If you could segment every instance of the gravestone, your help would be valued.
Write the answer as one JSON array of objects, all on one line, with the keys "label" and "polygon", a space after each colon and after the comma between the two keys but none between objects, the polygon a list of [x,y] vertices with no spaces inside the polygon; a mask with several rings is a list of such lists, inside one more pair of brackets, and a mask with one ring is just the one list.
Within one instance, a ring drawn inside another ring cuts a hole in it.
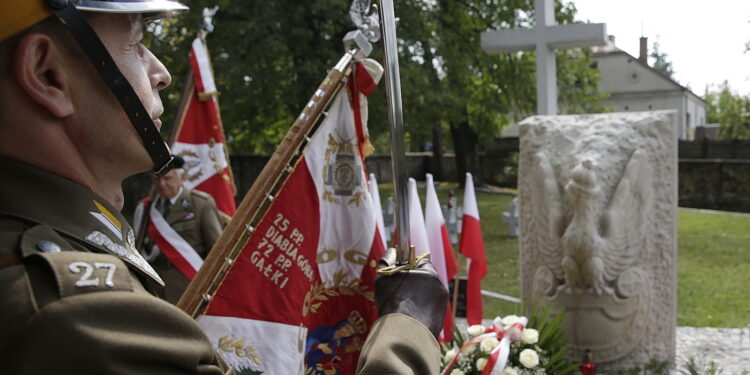
[{"label": "gravestone", "polygon": [[519,179],[521,292],[526,307],[551,305],[566,311],[565,329],[569,342],[569,359],[579,361],[588,348],[603,371],[633,367],[654,358],[674,364],[675,356],[676,282],[677,140],[674,111],[562,116],[534,116],[520,123]]},{"label": "gravestone", "polygon": [[514,197],[509,206],[509,210],[503,213],[503,222],[509,226],[509,236],[512,238],[516,238],[519,236],[518,232],[519,216],[519,212],[517,200],[517,197]]}]

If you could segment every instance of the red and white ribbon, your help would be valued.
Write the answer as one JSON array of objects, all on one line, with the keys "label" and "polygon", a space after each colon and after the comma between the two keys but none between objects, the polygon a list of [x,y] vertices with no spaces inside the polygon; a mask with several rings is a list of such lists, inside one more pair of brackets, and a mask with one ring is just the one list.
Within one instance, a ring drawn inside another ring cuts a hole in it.
[{"label": "red and white ribbon", "polygon": [[478,336],[465,342],[440,375],[448,375],[455,366],[461,354],[474,345],[478,345],[486,339],[493,337],[497,339],[499,343],[496,347],[491,350],[487,359],[488,361],[480,375],[501,375],[506,366],[510,350],[510,345],[512,341],[519,340],[527,322],[527,318],[520,317],[519,322],[507,327],[503,326],[499,317],[495,319],[492,326],[485,329],[485,333]]},{"label": "red and white ribbon", "polygon": [[203,260],[197,252],[173,229],[152,203],[150,210],[150,222],[148,227],[148,231],[151,238],[161,251],[181,273],[191,280],[203,264]]}]

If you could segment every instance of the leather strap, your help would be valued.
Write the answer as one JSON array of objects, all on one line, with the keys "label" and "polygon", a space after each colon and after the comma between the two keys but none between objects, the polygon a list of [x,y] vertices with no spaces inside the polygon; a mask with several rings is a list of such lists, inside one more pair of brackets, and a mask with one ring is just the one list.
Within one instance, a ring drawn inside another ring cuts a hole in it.
[{"label": "leather strap", "polygon": [[163,175],[172,168],[173,159],[167,146],[140,100],[93,29],[69,0],[46,0],[47,5],[56,16],[65,24],[95,67],[106,84],[118,100],[141,139],[154,164],[153,174]]},{"label": "leather strap", "polygon": [[14,254],[0,254],[0,269],[3,269],[7,267],[20,264],[20,258],[18,255]]}]

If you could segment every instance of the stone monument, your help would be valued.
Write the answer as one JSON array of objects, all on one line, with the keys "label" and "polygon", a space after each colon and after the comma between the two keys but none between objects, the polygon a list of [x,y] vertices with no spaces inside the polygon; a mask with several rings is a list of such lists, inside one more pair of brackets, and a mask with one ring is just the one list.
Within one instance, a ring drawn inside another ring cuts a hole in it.
[{"label": "stone monument", "polygon": [[519,193],[521,222],[520,257],[522,298],[527,307],[551,305],[566,312],[566,332],[569,342],[569,359],[580,361],[586,350],[590,348],[595,362],[605,371],[644,364],[653,358],[673,364],[675,356],[676,292],[677,137],[674,124],[676,114],[673,110],[649,112],[559,116],[533,116],[520,123]]}]

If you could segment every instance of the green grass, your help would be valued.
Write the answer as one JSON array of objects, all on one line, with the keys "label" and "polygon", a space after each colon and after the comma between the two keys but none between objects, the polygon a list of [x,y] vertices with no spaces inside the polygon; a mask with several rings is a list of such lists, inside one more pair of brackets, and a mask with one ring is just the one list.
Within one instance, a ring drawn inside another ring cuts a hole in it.
[{"label": "green grass", "polygon": [[[678,225],[678,325],[702,327],[750,327],[750,215],[743,215],[701,212],[692,210],[679,210]],[[488,263],[488,273],[483,282],[483,289],[516,297],[520,296],[518,240],[508,237],[508,226],[502,223],[502,213],[507,210],[513,195],[476,192]],[[521,313],[521,305],[485,297],[484,302],[484,314],[485,318]],[[449,190],[454,190],[459,205],[463,205],[463,192],[454,183],[441,183],[437,191],[441,204],[446,204]],[[380,186],[381,201],[385,202],[392,193],[392,185],[384,184]],[[465,258],[458,256],[460,273],[465,276]],[[424,190],[420,188],[420,198],[424,206]],[[458,246],[454,244],[454,250],[458,253]]]},{"label": "green grass", "polygon": [[692,326],[729,327],[750,327],[750,216],[731,214],[717,214],[688,210],[680,210],[679,216],[678,259],[678,324]]}]

